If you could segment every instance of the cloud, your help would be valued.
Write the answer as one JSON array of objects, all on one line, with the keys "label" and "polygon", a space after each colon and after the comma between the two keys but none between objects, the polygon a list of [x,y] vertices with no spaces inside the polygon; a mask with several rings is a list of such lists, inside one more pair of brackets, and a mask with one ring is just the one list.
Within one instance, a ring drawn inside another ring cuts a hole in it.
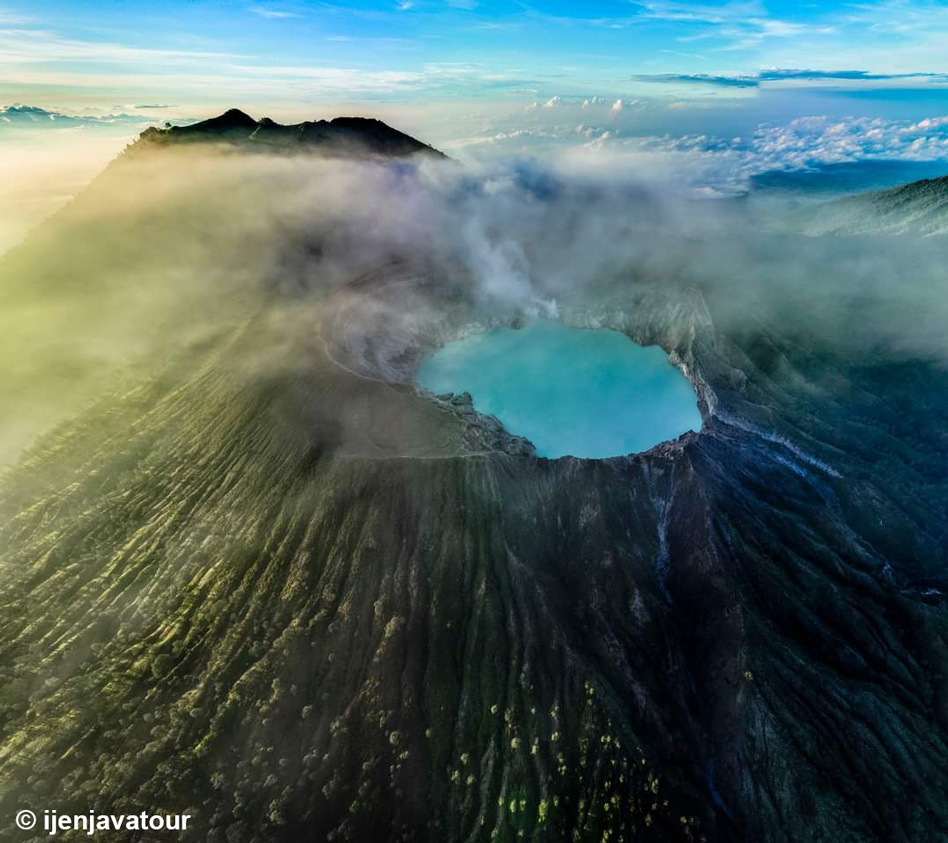
[{"label": "cloud", "polygon": [[[566,307],[594,284],[598,303],[603,293],[627,294],[634,279],[663,284],[674,278],[685,286],[719,284],[737,319],[752,315],[751,305],[774,305],[777,291],[797,296],[802,329],[827,320],[827,298],[853,295],[865,280],[876,280],[880,293],[904,297],[903,280],[919,293],[919,312],[874,310],[881,319],[855,336],[839,331],[839,342],[872,342],[891,336],[921,352],[928,343],[944,361],[945,295],[944,251],[931,263],[918,259],[915,240],[880,264],[882,247],[872,241],[850,250],[856,261],[844,261],[846,245],[762,239],[752,216],[738,217],[746,203],[684,206],[679,180],[717,169],[723,175],[762,166],[854,154],[870,143],[916,155],[929,137],[946,137],[948,118],[935,117],[915,123],[873,121],[863,124],[817,118],[780,127],[762,126],[752,139],[722,139],[701,135],[677,138],[617,138],[602,131],[567,130],[579,147],[574,157],[550,158],[546,167],[522,161],[471,170],[453,163],[412,168],[257,156],[182,158],[180,173],[167,156],[141,173],[141,182],[126,176],[92,193],[76,212],[94,220],[99,242],[82,242],[84,258],[93,257],[105,271],[91,301],[79,315],[69,300],[45,328],[56,340],[55,368],[64,349],[103,383],[113,380],[104,362],[166,358],[169,343],[188,334],[198,322],[203,332],[218,327],[229,304],[252,301],[258,282],[269,295],[274,278],[283,290],[321,292],[405,256],[452,302],[475,300],[482,306],[486,325],[493,315],[537,309],[554,299]],[[397,288],[387,336],[399,337],[403,326],[430,324],[429,311]],[[175,254],[188,256],[166,272],[164,240],[155,245],[147,215],[156,211]],[[307,338],[318,324],[302,297],[286,304],[308,324]],[[9,330],[0,339],[24,360],[29,350],[15,346],[18,330]],[[355,329],[366,314],[356,306],[346,313],[345,330]],[[21,177],[27,161],[1,158],[0,166]],[[20,328],[23,312],[0,312],[4,326]],[[536,139],[541,131],[510,132],[512,144]],[[62,190],[64,173],[49,173],[51,189]],[[852,316],[851,299],[843,298],[836,313]],[[51,157],[35,155],[33,165],[42,173]],[[117,250],[124,258],[115,258],[116,242],[130,242],[136,247]],[[82,271],[99,282],[96,263]],[[534,112],[559,120],[562,113]],[[654,201],[642,195],[654,185]],[[201,227],[190,225],[199,210]]]},{"label": "cloud", "polygon": [[754,74],[680,74],[674,73],[652,74],[640,74],[630,77],[633,81],[658,84],[701,85],[725,88],[757,88],[766,87],[771,83],[790,82],[794,81],[817,82],[867,83],[906,80],[917,80],[927,84],[948,83],[948,74],[928,72],[902,73],[875,73],[863,70],[825,70],[769,68]]},{"label": "cloud", "polygon": [[825,80],[866,82],[915,79],[933,82],[948,82],[948,74],[927,72],[901,73],[874,73],[863,70],[825,70],[772,68],[760,71],[758,78],[764,82],[772,81],[799,80],[820,81]]},{"label": "cloud", "polygon": [[243,77],[255,77],[259,79],[282,80],[319,86],[323,91],[338,94],[355,92],[364,93],[368,92],[389,93],[418,88],[433,75],[420,71],[401,71],[389,70],[371,71],[355,68],[288,65],[259,66],[255,65],[235,65],[227,68]]},{"label": "cloud", "polygon": [[878,118],[849,118],[809,117],[796,119],[783,126],[764,126],[759,128],[752,142],[751,150],[756,157],[774,165],[771,169],[812,167],[826,164],[878,159],[892,159],[916,161],[929,161],[948,159],[948,117],[939,116],[917,121],[903,121]]},{"label": "cloud", "polygon": [[251,6],[248,11],[261,17],[274,20],[298,18],[302,16],[298,13],[280,10],[271,9],[266,7],[256,6]]},{"label": "cloud", "polygon": [[667,74],[641,74],[630,77],[633,81],[668,84],[673,83],[711,85],[720,87],[755,88],[759,86],[759,77],[754,76],[738,75],[731,76],[723,75],[691,74]]},{"label": "cloud", "polygon": [[9,29],[0,31],[0,64],[5,71],[18,65],[29,65],[70,60],[140,65],[150,63],[160,66],[171,64],[203,64],[239,57],[233,53],[209,51],[134,47],[114,42],[86,41],[63,37],[45,30],[31,29]]},{"label": "cloud", "polygon": [[709,39],[717,39],[725,42],[724,50],[744,50],[754,48],[769,39],[786,39],[829,34],[835,31],[833,26],[824,24],[804,23],[770,17],[762,3],[757,0],[729,2],[719,5],[679,2],[672,0],[644,0],[635,4],[643,9],[642,18],[672,22],[697,29],[693,34],[679,36],[678,41],[685,42]]},{"label": "cloud", "polygon": [[943,32],[948,23],[948,7],[942,2],[934,2],[922,0],[881,0],[877,2],[869,2],[857,3],[847,6],[841,17],[846,23],[858,25],[876,32],[904,36],[913,36],[919,34],[932,35],[943,38]]},{"label": "cloud", "polygon": [[[473,90],[521,89],[532,81],[516,72],[501,72],[473,63],[428,62],[409,69],[374,68],[355,61],[351,67],[320,64],[305,58],[296,63],[275,64],[272,57],[221,51],[152,48],[63,37],[52,31],[36,29],[0,29],[0,75],[7,86],[24,100],[31,95],[29,89],[48,86],[65,87],[75,94],[106,89],[120,89],[130,96],[145,98],[174,92],[177,97],[219,98],[223,92],[235,99],[271,104],[357,97],[382,97],[425,93],[430,95],[464,86]],[[390,46],[412,45],[408,39],[360,39]],[[348,36],[331,36],[336,41]]]},{"label": "cloud", "polygon": [[644,8],[643,16],[650,18],[690,23],[702,23],[719,24],[745,20],[764,16],[766,12],[761,2],[757,0],[730,2],[718,5],[686,2],[675,2],[675,0],[648,0],[636,2],[632,4]]},{"label": "cloud", "polygon": [[0,129],[14,129],[47,130],[111,126],[118,124],[125,124],[143,128],[152,122],[152,118],[141,115],[123,113],[93,114],[89,113],[77,114],[67,113],[17,103],[7,106],[0,106]]},{"label": "cloud", "polygon": [[[898,120],[869,117],[832,118],[825,116],[802,117],[779,124],[762,123],[750,132],[733,137],[710,134],[641,134],[635,131],[642,122],[639,115],[650,115],[658,105],[639,101],[634,124],[626,115],[633,101],[618,100],[609,107],[608,129],[585,120],[591,110],[579,108],[574,112],[585,117],[582,123],[563,124],[562,117],[538,110],[529,112],[533,126],[507,126],[458,145],[458,149],[491,149],[495,155],[571,155],[588,146],[600,152],[607,160],[649,162],[640,166],[659,172],[674,172],[680,181],[726,193],[744,192],[751,177],[766,172],[816,169],[829,165],[867,161],[948,162],[948,116],[935,115],[919,120]],[[678,103],[672,102],[663,107],[671,109]]]},{"label": "cloud", "polygon": [[621,143],[643,150],[688,155],[692,160],[692,171],[699,174],[699,178],[722,186],[739,184],[753,175],[776,170],[800,170],[820,168],[827,165],[877,160],[897,160],[918,162],[948,160],[948,116],[936,116],[917,121],[890,120],[879,118],[836,118],[814,116],[795,119],[783,125],[760,125],[750,138],[720,138],[712,136],[692,135],[676,137],[624,139]]},{"label": "cloud", "polygon": [[0,8],[0,26],[16,26],[25,25],[31,23],[32,19],[28,16],[8,10]]},{"label": "cloud", "polygon": [[[469,21],[469,34],[488,28],[524,27],[524,35],[542,39],[545,28],[573,26],[577,52],[589,47],[587,27],[643,27],[644,48],[640,68],[664,68],[675,54],[688,59],[687,70],[706,68],[709,56],[742,48],[752,53],[728,58],[737,72],[642,74],[624,78],[652,86],[657,95],[665,95],[675,83],[694,86],[694,96],[774,85],[813,84],[884,85],[896,79],[917,87],[942,83],[943,58],[918,65],[925,72],[909,73],[866,62],[866,69],[837,48],[840,37],[828,42],[821,37],[831,32],[843,32],[852,44],[862,43],[852,27],[863,27],[867,36],[877,32],[879,5],[858,5],[834,16],[808,11],[808,22],[771,17],[759,0],[740,0],[718,4],[651,0],[626,4],[627,18],[553,17],[528,8],[502,16],[482,3],[473,16],[453,11],[446,0],[394,0],[384,9],[353,11],[323,3],[320,14],[357,16],[391,24],[391,35],[408,34],[409,38],[356,38],[351,34],[329,36],[336,44],[350,38],[352,62],[334,61],[330,67],[307,55],[283,59],[276,74],[273,55],[226,51],[227,41],[220,50],[152,47],[109,40],[96,41],[23,22],[0,28],[0,76],[17,99],[39,99],[38,87],[66,87],[75,96],[88,97],[91,91],[122,90],[129,99],[175,96],[175,101],[207,101],[224,90],[241,102],[275,103],[358,98],[476,94],[537,88],[530,96],[542,103],[556,93],[567,98],[596,89],[611,101],[629,94],[592,55],[578,68],[508,69],[492,54],[464,41],[475,59],[467,72],[442,73],[433,68],[449,66],[428,61],[437,42],[423,39],[444,33],[425,28],[440,14],[457,25],[459,16]],[[240,4],[239,13],[276,21],[305,14],[307,8],[290,0],[263,0],[255,5]],[[699,53],[656,48],[707,38]],[[418,62],[394,61],[385,55],[393,50],[416,51]],[[819,51],[843,69],[827,70],[807,55]],[[929,37],[914,16],[911,39]],[[422,29],[403,32],[408,10]],[[778,68],[754,74],[744,68],[763,65],[762,59]],[[532,62],[543,54],[527,52],[523,61]],[[0,11],[0,21],[14,18]],[[653,56],[665,52],[661,65]],[[895,11],[897,0],[885,7]],[[805,69],[781,71],[781,67]]]}]

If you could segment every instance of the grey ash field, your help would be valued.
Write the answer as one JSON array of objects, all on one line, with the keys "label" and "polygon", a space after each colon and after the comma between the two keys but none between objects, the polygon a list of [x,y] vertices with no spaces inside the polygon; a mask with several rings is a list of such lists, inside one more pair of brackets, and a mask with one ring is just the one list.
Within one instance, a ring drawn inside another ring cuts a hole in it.
[{"label": "grey ash field", "polygon": [[[517,171],[515,199],[504,200],[432,149],[375,121],[345,120],[286,127],[233,112],[190,128],[148,131],[75,201],[0,261],[3,440],[9,457],[0,492],[0,838],[30,839],[11,825],[16,810],[192,813],[187,839],[198,841],[848,841],[948,841],[948,354],[943,335],[948,184],[933,180],[756,224],[739,204],[679,208],[641,189],[604,198],[540,172]],[[665,349],[697,389],[703,430],[625,458],[548,460],[463,399],[434,398],[414,386],[422,355],[476,328],[517,324],[530,301],[555,299],[565,324],[610,327]],[[519,239],[521,267],[501,293],[484,284],[480,256],[502,233]],[[488,221],[480,235],[451,239],[478,213]]]}]

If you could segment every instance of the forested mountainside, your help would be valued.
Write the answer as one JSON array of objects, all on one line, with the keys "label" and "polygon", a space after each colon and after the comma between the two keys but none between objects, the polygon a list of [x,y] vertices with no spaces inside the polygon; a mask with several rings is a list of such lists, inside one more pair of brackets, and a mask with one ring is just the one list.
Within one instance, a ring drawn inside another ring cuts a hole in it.
[{"label": "forested mountainside", "polygon": [[804,230],[813,234],[921,233],[925,235],[940,234],[948,232],[948,176],[921,180],[886,190],[860,194],[823,205],[817,213],[808,212]]}]

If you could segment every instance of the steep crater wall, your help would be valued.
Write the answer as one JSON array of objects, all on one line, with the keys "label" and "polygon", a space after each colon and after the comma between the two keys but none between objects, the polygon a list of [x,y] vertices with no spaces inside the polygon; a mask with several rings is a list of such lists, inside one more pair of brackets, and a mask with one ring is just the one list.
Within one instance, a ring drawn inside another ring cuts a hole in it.
[{"label": "steep crater wall", "polygon": [[[466,425],[478,428],[502,443],[500,449],[510,453],[532,454],[532,445],[504,431],[499,421],[475,412],[468,397],[459,395],[448,401],[417,387],[416,375],[422,359],[444,345],[498,327],[517,328],[532,315],[515,308],[491,306],[450,291],[459,289],[408,265],[392,265],[382,268],[331,295],[320,328],[327,354],[337,365],[362,378],[416,390],[455,415]],[[711,381],[722,374],[732,383],[740,383],[741,376],[716,355],[714,326],[699,290],[666,289],[641,285],[587,302],[579,299],[556,303],[556,316],[568,327],[617,330],[642,346],[659,345],[694,387],[703,421],[708,422],[719,402]]]}]

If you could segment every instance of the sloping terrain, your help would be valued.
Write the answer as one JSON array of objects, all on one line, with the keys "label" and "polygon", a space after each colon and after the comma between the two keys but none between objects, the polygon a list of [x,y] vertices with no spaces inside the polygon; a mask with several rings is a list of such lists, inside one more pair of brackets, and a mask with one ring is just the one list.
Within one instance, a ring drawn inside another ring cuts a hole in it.
[{"label": "sloping terrain", "polygon": [[[562,319],[626,331],[635,341],[661,344],[696,387],[704,420],[702,431],[642,454],[602,461],[547,460],[461,400],[438,400],[413,385],[422,353],[491,320],[463,266],[453,264],[436,250],[380,248],[334,221],[278,216],[276,225],[258,229],[259,217],[278,214],[242,193],[252,174],[224,184],[198,204],[145,202],[104,221],[92,205],[77,207],[5,263],[46,283],[50,297],[74,278],[98,301],[112,301],[116,280],[151,267],[162,279],[185,267],[199,268],[173,291],[196,293],[123,381],[38,440],[0,486],[0,811],[55,806],[61,812],[160,809],[194,814],[192,840],[242,841],[943,841],[948,833],[948,373],[934,361],[879,350],[859,355],[764,311],[733,321],[732,291],[622,267],[600,285],[560,301]],[[111,169],[106,178],[166,183],[168,172],[143,167],[144,155]],[[187,163],[190,202],[209,164]],[[275,230],[281,231],[277,260],[262,261]],[[207,328],[195,337],[185,315]],[[338,249],[360,260],[341,265]]]},{"label": "sloping terrain", "polygon": [[912,232],[928,235],[945,233],[948,229],[948,176],[921,180],[886,190],[857,195],[826,204],[815,212],[810,208],[803,228],[810,234],[838,234],[901,233]]}]

